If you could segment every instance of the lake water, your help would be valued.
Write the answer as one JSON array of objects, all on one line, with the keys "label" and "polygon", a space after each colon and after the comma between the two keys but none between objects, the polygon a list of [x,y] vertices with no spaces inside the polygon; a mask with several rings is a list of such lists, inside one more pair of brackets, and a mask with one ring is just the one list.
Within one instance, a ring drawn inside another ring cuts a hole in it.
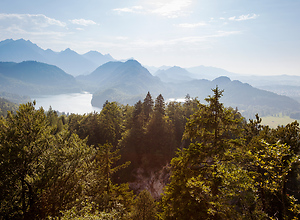
[{"label": "lake water", "polygon": [[100,108],[93,107],[91,104],[92,94],[90,93],[85,92],[83,93],[76,93],[64,94],[56,95],[52,95],[38,96],[31,99],[36,101],[36,108],[42,107],[45,109],[43,110],[48,110],[51,105],[52,109],[60,112],[71,113],[79,114],[90,113],[96,111],[96,112],[100,112]]},{"label": "lake water", "polygon": [[[90,113],[95,111],[100,113],[101,109],[100,108],[94,107],[91,104],[92,94],[87,92],[82,92],[84,93],[74,93],[55,95],[50,95],[38,96],[31,99],[36,101],[36,107],[37,109],[43,106],[44,110],[48,110],[51,105],[52,109],[60,112],[69,113],[81,114]],[[177,99],[173,98],[175,99],[168,99],[167,102],[174,101],[180,102],[184,102],[186,100],[184,99]]]}]

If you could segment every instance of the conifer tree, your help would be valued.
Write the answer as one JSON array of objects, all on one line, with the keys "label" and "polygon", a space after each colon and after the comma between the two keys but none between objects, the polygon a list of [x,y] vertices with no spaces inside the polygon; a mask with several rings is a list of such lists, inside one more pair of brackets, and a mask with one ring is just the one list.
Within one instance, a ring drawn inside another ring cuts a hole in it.
[{"label": "conifer tree", "polygon": [[155,220],[156,218],[156,214],[157,210],[156,209],[156,205],[154,200],[150,193],[146,190],[142,190],[144,191],[141,191],[135,200],[135,201],[132,220]]},{"label": "conifer tree", "polygon": [[[241,180],[247,178],[246,171],[242,170],[235,164],[234,155],[238,151],[240,144],[240,131],[239,127],[242,119],[238,113],[231,109],[224,107],[220,100],[223,92],[217,88],[213,89],[214,95],[206,98],[207,105],[199,104],[198,110],[191,117],[187,123],[184,137],[192,142],[188,148],[180,150],[177,157],[173,158],[171,164],[172,169],[171,182],[166,189],[166,194],[163,198],[163,206],[164,210],[163,215],[165,219],[205,219],[209,218],[216,219],[224,218],[235,213],[234,204],[229,203],[239,191],[240,189],[233,186],[238,186]],[[228,175],[232,170],[238,170],[238,176]],[[181,198],[175,195],[181,192]]]},{"label": "conifer tree", "polygon": [[149,121],[150,117],[151,114],[153,110],[154,102],[150,93],[151,92],[148,92],[144,100],[143,105],[144,120],[146,124]]}]

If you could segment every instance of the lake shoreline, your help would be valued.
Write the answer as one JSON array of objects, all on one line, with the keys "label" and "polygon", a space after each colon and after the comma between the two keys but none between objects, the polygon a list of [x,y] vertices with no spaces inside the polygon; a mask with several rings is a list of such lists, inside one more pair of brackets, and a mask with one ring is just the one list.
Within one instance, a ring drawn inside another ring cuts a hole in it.
[{"label": "lake shoreline", "polygon": [[101,109],[93,106],[91,105],[92,94],[88,92],[82,92],[80,93],[68,93],[56,95],[43,95],[30,98],[34,101],[36,101],[36,107],[37,109],[41,107],[43,107],[43,109],[47,111],[50,107],[54,110],[63,113],[68,114],[86,114],[94,112],[95,111],[100,113]]}]

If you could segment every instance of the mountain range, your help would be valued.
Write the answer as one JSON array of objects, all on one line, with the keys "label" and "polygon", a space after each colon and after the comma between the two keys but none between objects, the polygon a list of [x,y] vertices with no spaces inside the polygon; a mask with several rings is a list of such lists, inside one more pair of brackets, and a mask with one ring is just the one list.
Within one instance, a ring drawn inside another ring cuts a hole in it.
[{"label": "mountain range", "polygon": [[173,67],[167,67],[163,66],[162,69],[159,69],[154,72],[153,71],[153,75],[158,76],[162,81],[167,82],[179,83],[180,82],[186,82],[191,80],[195,80],[202,79],[212,80],[221,76],[226,76],[234,80],[238,80],[249,84],[257,88],[273,92],[277,94],[291,97],[296,100],[300,100],[300,76],[284,75],[267,75],[263,76],[253,75],[243,75],[230,72],[223,69],[218,68],[214,67],[207,67],[202,65],[190,68],[183,68],[175,66]]},{"label": "mountain range", "polygon": [[81,55],[72,50],[68,48],[60,52],[55,52],[50,49],[45,50],[28,40],[21,39],[17,40],[8,39],[0,42],[0,61],[7,62],[36,61],[54,65],[60,68],[66,72],[74,76],[91,73],[94,70],[99,66],[109,61],[115,60],[109,54],[103,55],[96,51],[91,51]]},{"label": "mountain range", "polygon": [[[89,84],[94,91],[92,102],[93,105],[101,108],[105,100],[113,101],[117,101],[124,104],[132,104],[142,99],[149,90],[154,97],[161,93],[167,101],[172,98],[183,98],[188,94],[192,97],[197,97],[203,103],[205,98],[212,93],[211,89],[217,86],[224,91],[224,97],[220,100],[227,106],[237,107],[246,117],[253,118],[257,112],[261,115],[274,114],[281,112],[288,114],[300,111],[300,103],[289,97],[280,95],[267,91],[256,88],[247,83],[243,83],[237,80],[232,80],[228,77],[224,76],[219,77],[213,80],[201,79],[193,79],[187,70],[177,67],[173,67],[163,71],[159,71],[153,76],[148,70],[135,60],[131,60],[124,62],[109,62],[101,66],[89,75],[76,77],[83,84]],[[184,77],[187,73],[190,77]]]},{"label": "mountain range", "polygon": [[[252,118],[257,112],[261,116],[280,113],[287,115],[300,111],[300,104],[289,97],[254,87],[246,81],[266,82],[260,85],[270,86],[281,83],[284,88],[289,81],[298,81],[300,77],[286,76],[270,76],[268,81],[268,77],[260,77],[266,80],[259,81],[259,77],[243,76],[226,71],[218,68],[201,66],[185,69],[177,66],[171,67],[164,66],[158,69],[152,68],[152,74],[142,65],[137,61],[132,59],[124,62],[116,61],[109,55],[103,55],[95,51],[80,55],[69,49],[58,53],[51,50],[44,50],[29,41],[21,40],[7,40],[0,42],[0,78],[0,93],[15,93],[21,96],[27,95],[56,94],[86,91],[93,92],[92,105],[101,108],[105,101],[115,101],[125,104],[135,104],[138,100],[142,100],[149,90],[153,97],[162,94],[167,102],[170,98],[183,98],[188,94],[192,97],[197,97],[203,104],[204,98],[212,94],[211,89],[217,86],[224,91],[224,97],[220,100],[227,106],[237,107],[245,117]],[[104,63],[95,67],[89,74],[74,76],[67,73],[61,66],[66,65],[65,69],[77,69],[77,73],[85,68],[91,68],[100,62]],[[52,64],[48,60],[57,61],[57,66]],[[13,59],[17,62],[3,62]],[[23,61],[25,60],[37,60],[35,61]],[[239,79],[244,77],[245,81]],[[103,57],[107,59],[105,63]],[[296,84],[293,89],[297,89]]]}]

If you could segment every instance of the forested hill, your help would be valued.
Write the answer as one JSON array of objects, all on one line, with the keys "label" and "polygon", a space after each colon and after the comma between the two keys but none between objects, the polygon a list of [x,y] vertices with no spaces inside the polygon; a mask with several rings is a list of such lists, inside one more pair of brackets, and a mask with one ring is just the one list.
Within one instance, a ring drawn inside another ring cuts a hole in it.
[{"label": "forested hill", "polygon": [[74,77],[66,73],[62,70],[55,66],[47,64],[34,61],[25,61],[20,63],[8,62],[0,62],[0,91],[3,91],[12,93],[16,93],[24,95],[51,94],[56,93],[72,92],[79,91],[79,87]]},{"label": "forested hill", "polygon": [[0,118],[1,116],[5,116],[7,115],[7,111],[15,112],[17,110],[18,106],[18,105],[9,101],[5,99],[0,97]]},{"label": "forested hill", "polygon": [[85,81],[93,84],[97,89],[93,96],[92,105],[102,107],[103,103],[107,100],[111,100],[121,102],[119,103],[133,104],[140,99],[150,90],[154,95],[158,95],[160,93],[164,93],[166,86],[160,79],[151,75],[149,71],[141,65],[138,61],[134,60],[129,60],[125,62],[110,62],[100,67],[93,72],[89,75],[85,77]]},{"label": "forested hill", "polygon": [[0,92],[0,97],[5,99],[11,102],[16,104],[20,104],[23,103],[23,104],[31,101],[31,98],[29,96],[23,95],[19,95],[14,93]]}]

